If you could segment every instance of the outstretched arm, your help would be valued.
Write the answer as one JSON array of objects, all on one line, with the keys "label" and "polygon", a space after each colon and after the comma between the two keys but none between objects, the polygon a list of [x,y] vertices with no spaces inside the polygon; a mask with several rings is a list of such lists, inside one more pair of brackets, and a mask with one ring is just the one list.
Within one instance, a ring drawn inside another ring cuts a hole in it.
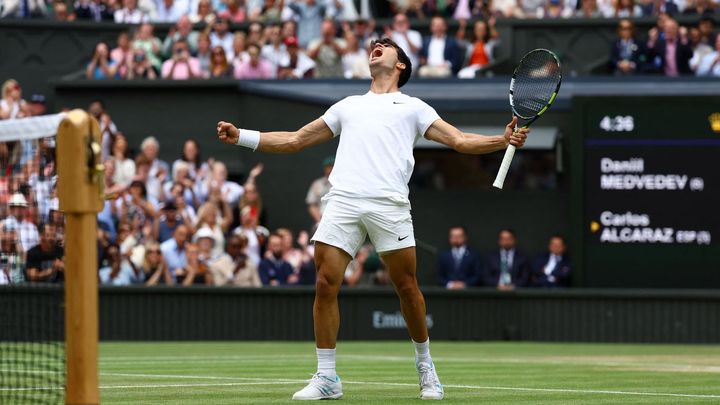
[{"label": "outstretched arm", "polygon": [[526,139],[529,132],[529,128],[519,128],[515,129],[517,122],[517,118],[513,117],[512,121],[506,126],[504,135],[486,136],[463,132],[445,121],[441,119],[436,120],[428,129],[424,135],[428,139],[446,145],[461,153],[474,154],[485,154],[505,149],[509,143],[517,147],[522,147]]},{"label": "outstretched arm", "polygon": [[[311,146],[316,145],[333,139],[333,133],[327,125],[322,119],[318,118],[300,129],[292,132],[264,132],[260,134],[260,140],[257,150],[273,153],[294,153]],[[231,123],[220,121],[217,126],[217,131],[218,137],[222,142],[230,144],[237,144],[238,139],[243,136],[242,131],[237,128]]]}]

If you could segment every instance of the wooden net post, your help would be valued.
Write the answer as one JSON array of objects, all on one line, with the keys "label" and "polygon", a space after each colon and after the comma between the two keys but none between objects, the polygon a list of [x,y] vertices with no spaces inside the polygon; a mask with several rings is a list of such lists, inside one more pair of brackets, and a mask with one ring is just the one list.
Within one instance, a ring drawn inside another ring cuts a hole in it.
[{"label": "wooden net post", "polygon": [[103,207],[104,180],[100,152],[101,134],[98,122],[83,110],[72,110],[60,123],[57,136],[58,191],[60,207],[66,218],[65,253],[65,323],[66,345],[66,404],[99,404],[98,359],[98,283],[97,260],[97,214]]}]

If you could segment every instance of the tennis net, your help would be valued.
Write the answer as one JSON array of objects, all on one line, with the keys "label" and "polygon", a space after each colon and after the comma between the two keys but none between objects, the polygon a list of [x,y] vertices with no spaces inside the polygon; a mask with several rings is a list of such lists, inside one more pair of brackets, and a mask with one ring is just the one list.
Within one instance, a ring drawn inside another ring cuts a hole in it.
[{"label": "tennis net", "polygon": [[0,121],[0,404],[56,404],[64,402],[65,370],[63,261],[64,217],[59,211],[56,189],[55,134],[61,115],[53,115]]}]

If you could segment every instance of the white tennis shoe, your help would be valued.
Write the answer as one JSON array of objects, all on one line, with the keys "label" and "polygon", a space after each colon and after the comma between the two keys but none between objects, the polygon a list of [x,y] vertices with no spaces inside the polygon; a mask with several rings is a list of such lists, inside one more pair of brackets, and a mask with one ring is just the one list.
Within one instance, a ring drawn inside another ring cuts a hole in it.
[{"label": "white tennis shoe", "polygon": [[439,380],[433,363],[420,362],[416,364],[416,366],[418,372],[420,384],[420,398],[424,400],[441,400],[444,396],[444,390],[442,385]]},{"label": "white tennis shoe", "polygon": [[293,395],[292,400],[316,400],[339,399],[343,396],[342,389],[342,384],[338,375],[334,379],[315,373],[307,386]]}]

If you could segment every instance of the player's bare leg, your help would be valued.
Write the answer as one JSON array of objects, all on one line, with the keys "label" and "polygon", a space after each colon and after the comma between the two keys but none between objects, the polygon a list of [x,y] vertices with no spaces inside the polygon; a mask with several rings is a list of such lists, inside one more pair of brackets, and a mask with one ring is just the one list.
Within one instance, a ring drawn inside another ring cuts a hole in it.
[{"label": "player's bare leg", "polygon": [[442,399],[444,395],[444,390],[438,379],[429,351],[429,341],[426,320],[426,310],[424,298],[417,284],[416,271],[416,250],[413,246],[383,254],[383,259],[387,266],[390,278],[400,299],[401,309],[416,351],[416,365],[420,380],[420,398],[425,399]]},{"label": "player's bare leg", "polygon": [[302,400],[337,399],[342,397],[342,386],[335,370],[335,349],[340,319],[337,298],[343,279],[345,270],[352,258],[344,251],[336,247],[316,241],[315,250],[315,258],[317,271],[316,292],[313,310],[314,325],[318,363],[317,371],[308,385],[294,394],[293,399]]},{"label": "player's bare leg", "polygon": [[390,278],[400,299],[401,309],[404,318],[411,338],[416,342],[424,342],[428,340],[428,333],[426,323],[426,310],[424,298],[418,286],[416,276],[416,249],[411,247],[386,253],[382,257],[388,268]]},{"label": "player's bare leg", "polygon": [[336,341],[339,328],[339,310],[337,298],[343,279],[345,270],[352,259],[348,253],[336,247],[319,242],[315,243],[315,259],[317,272],[315,300],[313,309],[314,327],[317,348],[326,349],[335,349]]}]

